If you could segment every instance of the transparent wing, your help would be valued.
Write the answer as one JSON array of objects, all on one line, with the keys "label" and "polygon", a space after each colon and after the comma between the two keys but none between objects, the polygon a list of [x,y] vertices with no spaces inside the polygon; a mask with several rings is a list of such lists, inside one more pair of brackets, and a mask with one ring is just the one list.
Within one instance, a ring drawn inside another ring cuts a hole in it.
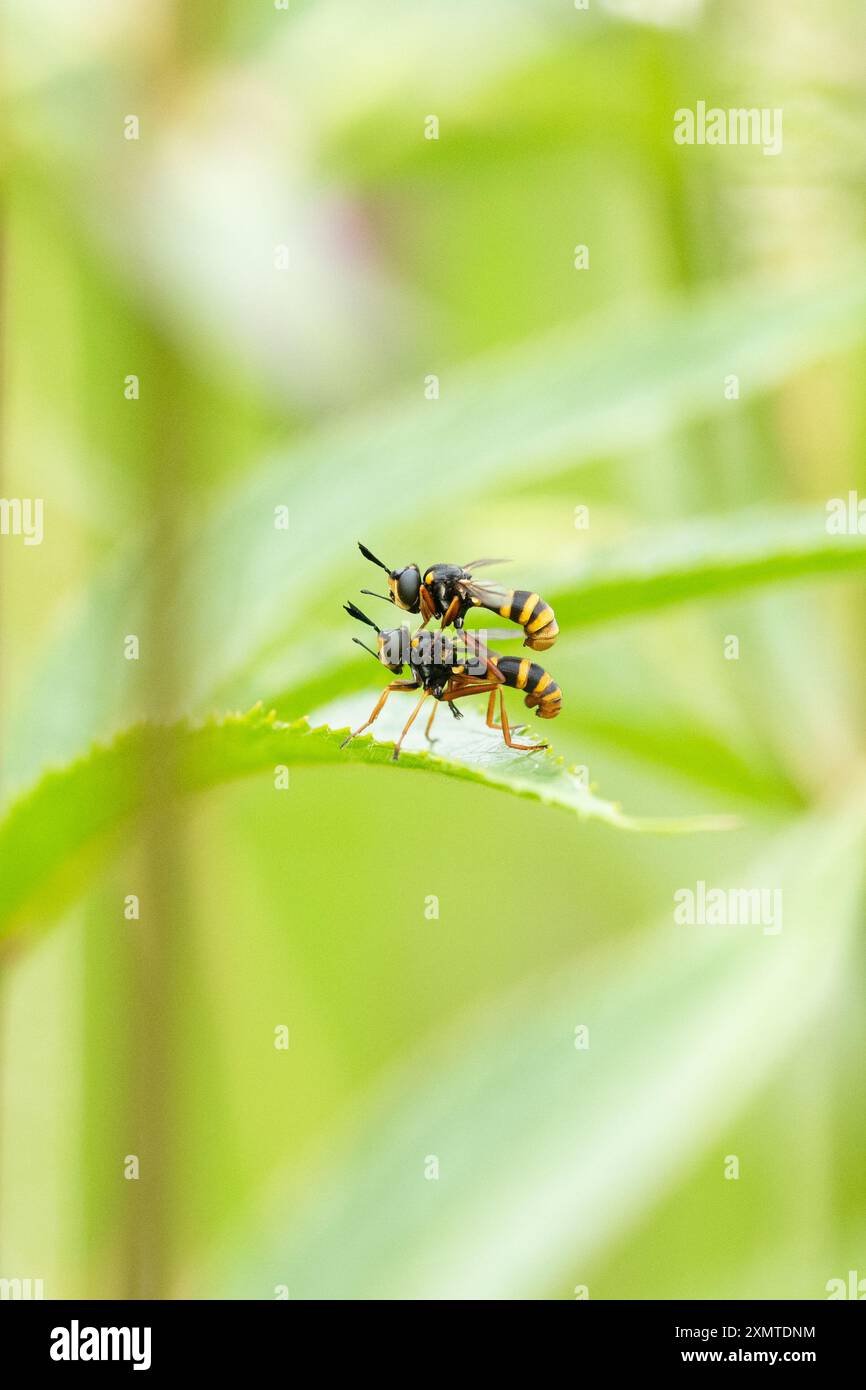
[{"label": "transparent wing", "polygon": [[510,603],[514,590],[496,582],[478,583],[472,580],[461,581],[460,586],[467,596],[476,601],[479,605],[497,612],[501,608]]},{"label": "transparent wing", "polygon": [[468,571],[478,568],[485,567],[498,564],[511,563],[511,559],[500,557],[496,558],[486,558],[476,559],[467,563],[463,568]]}]

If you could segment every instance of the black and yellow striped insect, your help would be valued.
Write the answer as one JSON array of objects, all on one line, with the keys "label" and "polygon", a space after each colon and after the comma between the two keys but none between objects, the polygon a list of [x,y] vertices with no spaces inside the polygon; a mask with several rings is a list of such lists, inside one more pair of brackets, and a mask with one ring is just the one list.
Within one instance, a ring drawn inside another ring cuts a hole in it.
[{"label": "black and yellow striped insect", "polygon": [[535,650],[546,650],[555,642],[559,629],[553,609],[534,591],[510,589],[494,582],[478,582],[473,577],[473,569],[506,561],[494,559],[475,560],[464,566],[442,563],[431,565],[423,573],[416,563],[392,571],[360,542],[359,549],[366,558],[384,570],[388,578],[389,594],[374,594],[366,589],[361,592],[385,599],[404,611],[421,614],[424,628],[434,616],[440,618],[442,629],[452,624],[458,629],[462,628],[466,613],[473,607],[481,607],[520,624],[524,631],[524,645]]},{"label": "black and yellow striped insect", "polygon": [[[559,714],[563,702],[560,687],[549,673],[528,658],[505,656],[489,651],[473,632],[465,632],[457,644],[448,634],[419,632],[410,637],[407,629],[382,630],[354,604],[348,602],[344,607],[351,616],[373,628],[377,634],[377,651],[354,639],[394,674],[409,664],[413,679],[396,679],[386,686],[367,721],[347,736],[342,747],[370,727],[378,717],[391,693],[421,691],[421,695],[394,747],[393,760],[398,758],[402,742],[425,701],[432,696],[435,702],[425,732],[429,740],[433,721],[441,703],[448,703],[455,717],[462,717],[453,702],[479,693],[489,695],[486,722],[488,727],[501,730],[506,745],[517,751],[537,752],[547,747],[546,743],[532,744],[518,743],[513,740],[504,700],[504,688],[512,688],[525,692],[524,705],[535,709],[537,717],[552,719]],[[500,722],[495,720],[497,698],[499,702]],[[399,661],[403,654],[409,661]]]}]

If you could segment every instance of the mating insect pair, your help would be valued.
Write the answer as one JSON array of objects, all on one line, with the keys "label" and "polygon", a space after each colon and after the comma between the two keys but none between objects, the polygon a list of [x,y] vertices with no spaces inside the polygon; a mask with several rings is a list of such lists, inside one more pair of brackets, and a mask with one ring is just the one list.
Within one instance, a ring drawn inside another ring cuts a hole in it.
[{"label": "mating insect pair", "polygon": [[[368,728],[378,718],[391,692],[421,690],[421,696],[395,745],[393,758],[397,760],[402,742],[425,701],[432,696],[435,702],[425,730],[428,738],[440,703],[447,702],[454,717],[462,717],[454,702],[475,694],[488,694],[487,727],[501,729],[506,745],[518,751],[536,752],[548,746],[514,742],[502,692],[506,687],[525,691],[525,706],[535,708],[537,717],[555,718],[562,705],[561,689],[548,672],[527,658],[503,656],[489,650],[476,633],[461,631],[458,643],[441,631],[433,635],[422,631],[433,616],[441,617],[441,629],[452,623],[460,631],[466,613],[473,606],[487,608],[522,624],[526,646],[543,649],[551,645],[559,632],[552,609],[535,593],[505,589],[498,585],[475,585],[470,566],[432,565],[423,576],[417,564],[391,571],[361,544],[361,552],[388,574],[389,595],[378,595],[407,612],[420,612],[424,621],[412,638],[407,628],[382,630],[351,602],[344,606],[349,615],[373,628],[377,635],[377,650],[354,638],[394,675],[400,675],[408,663],[413,678],[393,680],[385,689],[367,721],[344,740],[343,746]],[[499,702],[500,722],[495,720],[497,698]],[[496,561],[474,561],[475,567]]]}]

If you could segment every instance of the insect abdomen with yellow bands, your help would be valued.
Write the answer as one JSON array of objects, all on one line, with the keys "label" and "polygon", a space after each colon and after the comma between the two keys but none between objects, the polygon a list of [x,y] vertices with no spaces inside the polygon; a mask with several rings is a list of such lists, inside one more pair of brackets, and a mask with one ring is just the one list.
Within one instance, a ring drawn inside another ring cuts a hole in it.
[{"label": "insect abdomen with yellow bands", "polygon": [[553,609],[535,592],[520,590],[514,590],[507,601],[499,608],[499,615],[520,624],[524,628],[525,636],[524,645],[536,650],[544,650],[553,645],[559,631]]},{"label": "insect abdomen with yellow bands", "polygon": [[491,657],[491,661],[503,675],[506,686],[526,692],[524,703],[528,708],[536,708],[537,716],[543,718],[555,718],[560,711],[562,703],[561,689],[550,674],[539,665],[526,658],[507,656]]}]

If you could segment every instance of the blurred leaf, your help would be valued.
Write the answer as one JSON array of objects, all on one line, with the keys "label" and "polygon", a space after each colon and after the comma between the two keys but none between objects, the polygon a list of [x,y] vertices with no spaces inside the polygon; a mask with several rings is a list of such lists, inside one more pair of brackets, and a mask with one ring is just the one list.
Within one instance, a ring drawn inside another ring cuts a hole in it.
[{"label": "blurred leaf", "polygon": [[[785,915],[779,935],[764,935],[760,926],[682,927],[671,918],[593,961],[531,984],[516,997],[493,1000],[479,1017],[460,1020],[449,1036],[407,1062],[359,1107],[343,1143],[327,1143],[327,1160],[301,1162],[301,1171],[318,1175],[289,1212],[284,1195],[270,1199],[250,1241],[248,1224],[217,1274],[221,1297],[257,1297],[278,1282],[296,1299],[493,1299],[526,1297],[561,1280],[561,1297],[570,1298],[597,1250],[611,1249],[640,1215],[666,1193],[688,1163],[703,1151],[796,1049],[808,1045],[809,1028],[822,1018],[850,964],[862,882],[863,797],[856,804],[802,820],[742,876],[742,884],[782,889]],[[433,1154],[440,1164],[438,1181],[425,1181],[425,1165]],[[589,1048],[575,1049],[575,1026],[589,1029]]]},{"label": "blurred leaf", "polygon": [[793,508],[772,512],[752,512],[684,521],[664,531],[630,537],[627,543],[589,560],[577,571],[569,588],[553,597],[558,620],[575,629],[661,609],[697,598],[735,596],[750,589],[808,577],[866,570],[866,534],[840,536],[827,534],[824,510]]},{"label": "blurred leaf", "polygon": [[[635,317],[582,323],[444,375],[439,400],[425,400],[422,380],[411,394],[311,437],[227,493],[212,515],[190,533],[190,571],[178,598],[179,611],[194,644],[189,665],[196,677],[190,698],[205,699],[283,642],[333,569],[345,565],[348,537],[376,546],[385,529],[402,526],[411,549],[414,509],[469,501],[484,488],[531,478],[539,485],[550,473],[602,456],[645,447],[649,441],[690,420],[731,408],[723,393],[724,376],[735,362],[749,397],[774,386],[807,363],[859,340],[866,328],[866,275],[850,268],[830,284],[777,288],[731,287],[686,303],[668,303]],[[291,530],[274,529],[274,507],[289,507]],[[242,611],[243,623],[228,620]]]},{"label": "blurred leaf", "polygon": [[802,812],[808,803],[805,795],[772,759],[768,751],[762,747],[754,757],[732,746],[734,740],[717,732],[701,720],[700,711],[689,712],[686,720],[672,715],[665,721],[641,711],[613,710],[599,699],[592,701],[581,691],[580,708],[576,715],[576,725],[581,735],[642,762],[663,773],[668,780],[674,775],[700,786],[705,796],[710,787],[737,801],[750,800],[758,810],[782,809]]},{"label": "blurred leaf", "polygon": [[[98,746],[69,767],[47,773],[29,794],[14,804],[0,826],[0,858],[6,866],[0,886],[0,939],[14,935],[16,917],[36,905],[54,910],[77,888],[81,856],[88,855],[87,871],[92,872],[92,853],[104,838],[145,805],[151,772],[156,769],[181,793],[201,791],[256,772],[272,772],[275,766],[364,763],[456,777],[544,802],[621,829],[676,833],[730,828],[736,823],[729,817],[641,820],[624,815],[616,804],[600,799],[553,753],[534,755],[509,751],[498,733],[486,729],[479,717],[469,718],[442,741],[446,755],[406,750],[395,764],[391,744],[364,737],[340,748],[349,725],[364,723],[376,695],[337,706],[331,717],[344,723],[336,730],[323,725],[313,728],[305,719],[286,725],[258,706],[245,715],[230,715],[195,726],[184,721],[171,725],[138,724],[106,746]],[[400,729],[406,714],[394,716]]]}]

